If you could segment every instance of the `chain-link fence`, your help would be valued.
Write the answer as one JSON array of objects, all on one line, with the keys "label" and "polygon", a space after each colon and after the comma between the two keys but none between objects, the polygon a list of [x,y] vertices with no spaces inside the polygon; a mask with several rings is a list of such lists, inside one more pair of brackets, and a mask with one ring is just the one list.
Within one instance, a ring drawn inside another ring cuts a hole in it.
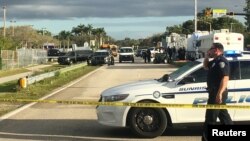
[{"label": "chain-link fence", "polygon": [[23,67],[36,64],[41,64],[46,63],[47,59],[47,51],[42,49],[28,49],[22,48],[24,49],[17,49],[16,51],[10,50],[1,50],[0,53],[1,51],[0,62],[1,60],[0,66],[1,64],[0,69],[3,70],[4,70],[16,68]]}]

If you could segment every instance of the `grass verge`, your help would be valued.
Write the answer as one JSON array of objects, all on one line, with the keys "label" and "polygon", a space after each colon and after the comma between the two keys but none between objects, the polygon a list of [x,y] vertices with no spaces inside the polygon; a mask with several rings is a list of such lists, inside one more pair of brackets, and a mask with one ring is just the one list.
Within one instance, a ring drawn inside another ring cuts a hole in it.
[{"label": "grass verge", "polygon": [[[70,82],[85,75],[94,70],[98,68],[98,66],[85,66],[65,73],[59,73],[55,76],[38,82],[28,86],[26,89],[21,89],[19,90],[17,86],[17,82],[15,81],[7,82],[9,83],[0,84],[0,99],[38,99],[48,94],[53,90],[57,88],[61,87]],[[0,102],[0,116],[23,105],[25,103],[20,103]]]},{"label": "grass verge", "polygon": [[7,70],[0,70],[0,77],[2,77],[9,76],[21,73],[29,72],[30,71],[24,68],[17,68],[19,69]]}]

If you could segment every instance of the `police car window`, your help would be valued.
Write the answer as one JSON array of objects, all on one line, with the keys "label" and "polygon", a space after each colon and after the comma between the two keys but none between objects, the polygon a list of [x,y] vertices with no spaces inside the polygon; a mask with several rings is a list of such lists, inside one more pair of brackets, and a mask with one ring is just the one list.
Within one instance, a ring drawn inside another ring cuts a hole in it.
[{"label": "police car window", "polygon": [[250,79],[250,66],[249,68],[250,64],[250,61],[241,61],[240,63],[241,75],[241,79]]},{"label": "police car window", "polygon": [[176,79],[177,78],[188,70],[196,66],[197,65],[198,65],[202,62],[194,61],[192,62],[190,62],[180,68],[169,75],[172,80]]},{"label": "police car window", "polygon": [[191,76],[195,78],[195,82],[193,83],[199,83],[208,81],[207,80],[207,69],[206,71],[203,67],[199,69],[190,74],[189,76]]},{"label": "police car window", "polygon": [[229,79],[232,80],[236,80],[240,78],[239,73],[239,62],[237,61],[232,61],[234,62],[229,62],[230,68],[230,74]]}]

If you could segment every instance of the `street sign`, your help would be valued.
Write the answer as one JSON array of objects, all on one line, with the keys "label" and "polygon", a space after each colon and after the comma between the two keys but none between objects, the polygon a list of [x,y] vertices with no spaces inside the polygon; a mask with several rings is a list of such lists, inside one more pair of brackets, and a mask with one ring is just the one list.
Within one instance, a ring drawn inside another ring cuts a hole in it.
[{"label": "street sign", "polygon": [[224,16],[227,14],[227,9],[213,9],[213,18],[216,18]]}]

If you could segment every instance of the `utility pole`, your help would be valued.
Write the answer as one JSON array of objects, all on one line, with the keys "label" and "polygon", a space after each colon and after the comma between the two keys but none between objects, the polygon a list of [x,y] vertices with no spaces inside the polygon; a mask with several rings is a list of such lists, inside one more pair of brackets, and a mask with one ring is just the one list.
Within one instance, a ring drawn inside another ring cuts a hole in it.
[{"label": "utility pole", "polygon": [[209,24],[209,32],[213,31],[212,30],[212,28],[211,23],[204,21],[203,20],[204,23]]},{"label": "utility pole", "polygon": [[195,34],[197,31],[197,0],[195,0],[195,7],[194,20],[195,24],[194,29]]},{"label": "utility pole", "polygon": [[13,37],[15,33],[14,30],[14,23],[15,23],[17,22],[13,20],[9,21],[11,22],[12,30],[12,35]]},{"label": "utility pole", "polygon": [[44,36],[44,32],[46,29],[47,28],[42,28],[42,36]]},{"label": "utility pole", "polygon": [[234,23],[230,23],[231,27],[230,28],[230,32],[233,32],[233,24],[236,24]]},{"label": "utility pole", "polygon": [[3,36],[5,39],[6,35],[6,6],[4,4],[3,9]]}]

